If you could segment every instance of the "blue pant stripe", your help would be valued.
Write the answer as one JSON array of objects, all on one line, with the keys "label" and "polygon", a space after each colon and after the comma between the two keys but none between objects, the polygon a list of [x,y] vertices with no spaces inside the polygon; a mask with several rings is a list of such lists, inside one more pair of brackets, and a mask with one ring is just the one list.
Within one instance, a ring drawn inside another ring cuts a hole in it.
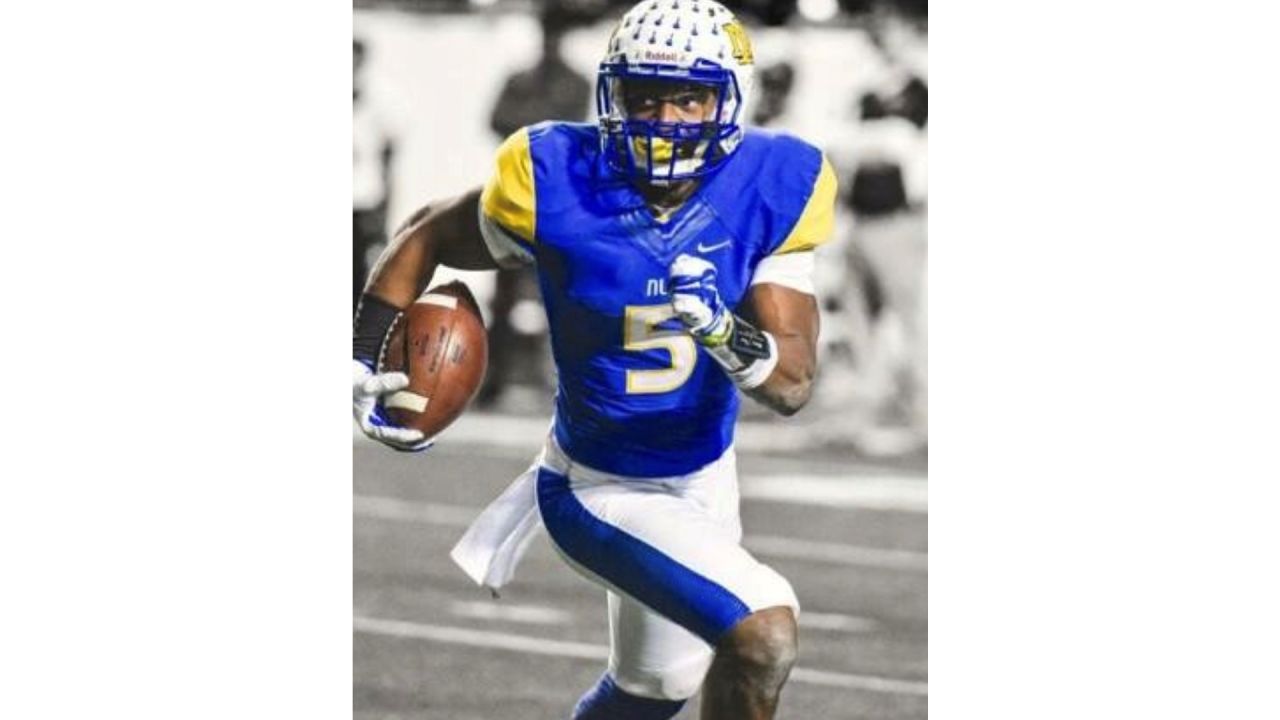
[{"label": "blue pant stripe", "polygon": [[676,715],[685,703],[685,700],[669,700],[645,698],[629,694],[617,687],[612,677],[607,673],[600,678],[597,684],[580,699],[572,716],[573,720],[668,720]]},{"label": "blue pant stripe", "polygon": [[540,468],[537,483],[538,500],[544,524],[554,542],[573,560],[645,605],[692,632],[713,645],[740,620],[750,614],[748,606],[727,589],[677,562],[659,550],[619,528],[597,519],[570,490],[568,477],[546,468]]}]

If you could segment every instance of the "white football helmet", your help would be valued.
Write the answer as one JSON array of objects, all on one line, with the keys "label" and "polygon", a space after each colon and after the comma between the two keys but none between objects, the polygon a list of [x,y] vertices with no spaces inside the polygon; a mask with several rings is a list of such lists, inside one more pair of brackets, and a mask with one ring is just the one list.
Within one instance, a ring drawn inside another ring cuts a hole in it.
[{"label": "white football helmet", "polygon": [[[755,59],[744,27],[728,9],[713,0],[645,0],[626,12],[613,32],[597,78],[597,103],[603,150],[610,166],[619,173],[656,184],[701,176],[716,171],[738,146],[743,134],[744,107],[750,97]],[[692,123],[633,119],[628,116],[623,89],[628,81],[638,80],[704,85],[716,90],[717,111],[710,122]]]}]

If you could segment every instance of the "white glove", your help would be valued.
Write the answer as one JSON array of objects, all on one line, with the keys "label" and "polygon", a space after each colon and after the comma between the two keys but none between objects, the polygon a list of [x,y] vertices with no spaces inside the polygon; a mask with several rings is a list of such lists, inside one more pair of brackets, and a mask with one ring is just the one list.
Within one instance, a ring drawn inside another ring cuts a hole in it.
[{"label": "white glove", "polygon": [[754,389],[766,381],[778,363],[778,353],[775,339],[769,333],[752,330],[762,336],[768,347],[767,354],[744,358],[728,344],[739,322],[724,304],[716,286],[716,266],[703,258],[681,254],[668,269],[668,286],[674,311],[689,333],[726,372],[734,383],[744,390]]},{"label": "white glove", "polygon": [[434,440],[428,439],[418,430],[396,426],[383,415],[379,399],[384,395],[398,391],[408,386],[409,378],[401,372],[375,374],[362,362],[353,359],[353,413],[362,431],[368,436],[400,451],[419,452],[426,450],[434,444]]},{"label": "white glove", "polygon": [[682,253],[675,260],[668,270],[668,284],[673,310],[692,336],[701,343],[708,345],[720,345],[726,341],[732,326],[731,316],[719,295],[716,285],[716,267],[707,260]]}]

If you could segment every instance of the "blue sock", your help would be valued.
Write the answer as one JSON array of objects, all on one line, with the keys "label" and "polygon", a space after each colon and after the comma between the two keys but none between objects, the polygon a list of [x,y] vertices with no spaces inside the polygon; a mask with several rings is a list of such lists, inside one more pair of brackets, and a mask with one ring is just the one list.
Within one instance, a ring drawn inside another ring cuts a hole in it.
[{"label": "blue sock", "polygon": [[677,714],[684,704],[685,700],[664,700],[641,697],[629,694],[618,688],[609,674],[605,673],[594,687],[585,694],[579,701],[572,716],[573,720],[668,720]]}]

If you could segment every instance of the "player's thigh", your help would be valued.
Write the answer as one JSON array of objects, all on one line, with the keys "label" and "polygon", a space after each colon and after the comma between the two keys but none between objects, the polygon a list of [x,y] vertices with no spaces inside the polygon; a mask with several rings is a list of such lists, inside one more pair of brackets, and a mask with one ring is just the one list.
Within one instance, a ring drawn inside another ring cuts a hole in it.
[{"label": "player's thigh", "polygon": [[563,474],[543,467],[538,477],[538,500],[543,522],[558,551],[583,575],[638,602],[714,645],[723,634],[752,612],[768,607],[787,606],[799,610],[790,584],[775,571],[757,560],[739,545],[735,525],[713,515],[704,505],[664,492],[657,492],[614,484],[573,485]]},{"label": "player's thigh", "polygon": [[713,648],[699,637],[627,596],[610,591],[608,595],[611,645],[609,668],[617,685],[628,692],[644,697],[680,700],[692,697],[698,690],[713,658]]}]

